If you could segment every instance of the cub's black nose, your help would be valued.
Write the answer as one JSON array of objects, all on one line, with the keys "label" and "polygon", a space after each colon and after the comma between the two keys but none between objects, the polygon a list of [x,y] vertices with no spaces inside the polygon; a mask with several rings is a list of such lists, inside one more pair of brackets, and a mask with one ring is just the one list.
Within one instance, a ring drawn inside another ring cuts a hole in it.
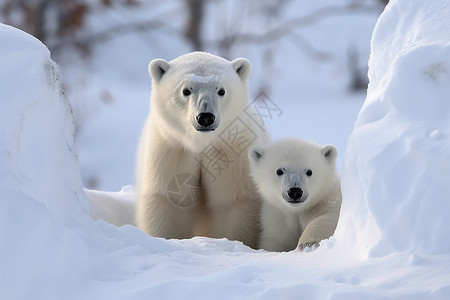
[{"label": "cub's black nose", "polygon": [[208,127],[214,124],[215,119],[215,115],[211,113],[200,113],[196,118],[197,123],[201,126],[204,127]]},{"label": "cub's black nose", "polygon": [[303,190],[301,188],[295,187],[294,188],[290,188],[287,193],[288,193],[288,196],[292,199],[297,200],[301,198],[303,194]]}]

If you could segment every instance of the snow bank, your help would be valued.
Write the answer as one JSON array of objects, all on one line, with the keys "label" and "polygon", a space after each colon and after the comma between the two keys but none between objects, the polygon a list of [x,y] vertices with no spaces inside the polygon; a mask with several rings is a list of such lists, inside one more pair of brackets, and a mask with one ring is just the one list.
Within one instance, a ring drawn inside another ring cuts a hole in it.
[{"label": "snow bank", "polygon": [[134,186],[125,186],[118,192],[109,192],[85,189],[86,196],[88,197],[90,205],[90,215],[92,219],[96,221],[101,219],[117,226],[122,226],[128,224],[136,225],[137,195]]},{"label": "snow bank", "polygon": [[[1,234],[2,274],[9,274],[6,278],[2,275],[2,299],[20,299],[31,298],[38,291],[52,298],[61,289],[67,288],[68,281],[63,285],[52,290],[44,287],[52,284],[56,276],[64,275],[71,278],[83,276],[82,271],[87,265],[87,246],[71,229],[86,221],[86,214],[88,203],[81,186],[77,160],[73,152],[74,132],[70,105],[60,90],[57,66],[51,61],[49,52],[38,40],[9,26],[1,25],[1,71],[0,75],[1,93],[1,202]],[[26,289],[22,288],[23,283],[31,283]],[[73,259],[80,263],[73,268]]]},{"label": "snow bank", "polygon": [[[89,216],[88,201],[82,188],[77,157],[73,149],[74,139],[73,117],[69,103],[61,91],[57,66],[50,58],[50,53],[42,43],[28,34],[9,26],[0,24],[1,53],[0,85],[1,99],[0,190],[1,200],[1,276],[0,299],[91,299],[94,281],[117,276],[125,271],[123,266],[116,261],[119,248],[126,253],[121,256],[121,262],[128,262],[128,268],[142,268],[129,262],[126,248],[140,248],[133,252],[151,253],[163,249],[170,250],[172,246],[163,246],[167,241],[156,239],[146,239],[146,235],[134,227],[129,226],[120,229],[102,222],[95,224]],[[139,246],[135,246],[140,238]]]},{"label": "snow bank", "polygon": [[373,34],[369,64],[369,85],[367,97],[349,140],[342,177],[344,201],[340,225],[336,235],[343,240],[354,235],[356,244],[371,256],[381,256],[397,251],[409,251],[422,254],[442,254],[450,252],[450,242],[448,231],[450,227],[450,20],[450,8],[448,0],[437,0],[426,3],[422,1],[392,1],[379,19]]}]

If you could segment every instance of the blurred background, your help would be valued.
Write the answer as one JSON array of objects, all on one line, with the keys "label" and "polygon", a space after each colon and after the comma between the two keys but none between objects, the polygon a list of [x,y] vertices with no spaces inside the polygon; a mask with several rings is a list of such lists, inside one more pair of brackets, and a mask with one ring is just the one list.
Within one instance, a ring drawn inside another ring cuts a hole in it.
[{"label": "blurred background", "polygon": [[346,142],[363,101],[368,83],[367,72],[371,33],[378,17],[385,7],[387,0],[278,0],[170,0],[162,1],[120,0],[0,0],[0,21],[28,32],[47,45],[53,58],[59,65],[65,92],[74,107],[77,132],[76,140],[84,185],[88,188],[115,191],[125,185],[134,183],[135,154],[141,129],[150,108],[149,101],[151,82],[147,69],[148,63],[155,58],[173,59],[187,52],[197,50],[209,52],[231,60],[240,57],[248,57],[253,66],[250,78],[250,97],[257,101],[261,93],[280,108],[281,113],[265,120],[273,139],[291,136],[308,139],[323,144],[335,144],[339,150],[338,167],[342,167]]}]

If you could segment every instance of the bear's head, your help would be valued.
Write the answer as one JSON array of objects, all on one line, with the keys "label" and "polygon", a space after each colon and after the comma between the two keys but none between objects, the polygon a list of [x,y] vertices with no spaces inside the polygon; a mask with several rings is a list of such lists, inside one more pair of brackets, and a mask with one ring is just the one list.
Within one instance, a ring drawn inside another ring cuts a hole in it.
[{"label": "bear's head", "polygon": [[196,151],[204,149],[217,135],[243,111],[248,103],[248,77],[251,71],[251,64],[247,59],[241,58],[231,61],[203,52],[193,52],[181,56],[169,62],[162,59],[154,59],[149,65],[149,70],[152,80],[151,110],[155,112],[152,117],[157,119],[157,125],[165,136],[177,140],[190,149]]},{"label": "bear's head", "polygon": [[335,162],[337,155],[337,150],[333,145],[321,146],[307,141],[295,139],[285,139],[264,148],[256,146],[252,147],[249,151],[249,159],[252,178],[256,184],[259,191],[266,201],[270,201],[279,206],[281,202],[290,207],[297,207],[302,208],[308,206],[318,198],[326,196],[336,179]]}]

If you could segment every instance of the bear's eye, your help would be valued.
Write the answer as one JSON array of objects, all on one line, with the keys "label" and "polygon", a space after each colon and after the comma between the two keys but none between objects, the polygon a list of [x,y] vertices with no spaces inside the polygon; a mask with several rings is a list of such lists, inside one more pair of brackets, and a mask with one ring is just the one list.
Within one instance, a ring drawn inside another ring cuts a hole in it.
[{"label": "bear's eye", "polygon": [[186,89],[182,89],[184,90],[182,91],[184,96],[188,96],[191,95],[191,91],[187,88],[184,88]]},{"label": "bear's eye", "polygon": [[217,93],[219,96],[224,96],[225,94],[225,90],[222,88],[220,89],[219,90]]},{"label": "bear's eye", "polygon": [[280,168],[281,169],[277,169],[276,173],[279,177],[280,176],[284,174],[284,169]]},{"label": "bear's eye", "polygon": [[306,171],[306,175],[308,176],[312,176],[313,173],[311,169],[307,169]]}]

